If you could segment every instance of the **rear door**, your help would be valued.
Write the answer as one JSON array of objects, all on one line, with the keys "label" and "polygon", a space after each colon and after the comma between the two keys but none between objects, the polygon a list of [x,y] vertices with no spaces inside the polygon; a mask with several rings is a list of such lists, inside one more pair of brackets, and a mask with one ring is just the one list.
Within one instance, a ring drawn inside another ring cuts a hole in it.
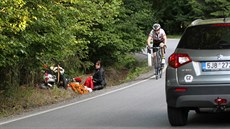
[{"label": "rear door", "polygon": [[177,53],[187,53],[190,58],[191,58],[192,62],[189,63],[182,66],[177,69],[177,74],[179,83],[182,84],[190,84],[188,85],[195,84],[205,84],[224,83],[222,84],[230,83],[230,50],[221,50],[223,51],[215,50],[193,50],[181,49],[177,51],[179,52]]},{"label": "rear door", "polygon": [[190,57],[192,61],[178,68],[177,69],[177,74],[178,80],[180,84],[186,84],[190,85],[195,84],[215,84],[219,83],[224,84],[230,83],[230,28],[229,24],[211,24],[209,25],[202,25],[188,28],[183,35],[175,52],[178,53],[186,53]]}]

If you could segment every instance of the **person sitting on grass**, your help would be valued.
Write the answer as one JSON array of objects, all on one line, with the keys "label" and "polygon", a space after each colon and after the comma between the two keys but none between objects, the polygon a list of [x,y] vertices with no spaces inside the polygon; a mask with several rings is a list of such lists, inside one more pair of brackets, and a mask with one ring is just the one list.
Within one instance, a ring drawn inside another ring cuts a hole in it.
[{"label": "person sitting on grass", "polygon": [[84,85],[94,90],[98,90],[103,89],[106,85],[105,77],[104,73],[104,69],[103,68],[101,65],[101,61],[99,59],[97,62],[96,60],[95,67],[95,68],[93,76],[88,77],[85,82]]}]

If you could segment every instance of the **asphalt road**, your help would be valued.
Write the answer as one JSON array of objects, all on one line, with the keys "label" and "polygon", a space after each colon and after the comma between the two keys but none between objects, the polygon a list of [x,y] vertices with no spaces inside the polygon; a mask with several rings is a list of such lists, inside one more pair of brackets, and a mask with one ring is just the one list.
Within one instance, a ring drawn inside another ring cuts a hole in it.
[{"label": "asphalt road", "polygon": [[[156,80],[151,72],[140,77],[137,80],[111,88],[107,88],[90,94],[91,95],[84,95],[69,102],[64,102],[60,104],[54,105],[16,116],[12,118],[4,119],[0,120],[0,129],[168,129],[175,128],[198,129],[205,129],[230,128],[230,114],[195,114],[195,112],[190,112],[189,115],[188,125],[184,127],[171,127],[168,121],[167,114],[164,88],[165,82],[164,73],[162,79]],[[178,40],[168,40],[167,58],[172,53],[176,46]]]}]

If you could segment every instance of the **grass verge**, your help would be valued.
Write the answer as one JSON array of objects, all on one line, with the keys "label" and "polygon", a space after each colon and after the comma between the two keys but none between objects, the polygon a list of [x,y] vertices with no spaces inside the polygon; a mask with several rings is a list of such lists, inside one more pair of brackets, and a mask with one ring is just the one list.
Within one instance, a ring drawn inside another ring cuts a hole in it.
[{"label": "grass verge", "polygon": [[[0,103],[1,101],[0,110],[0,118],[1,118],[17,114],[19,114],[22,112],[28,111],[34,108],[37,108],[46,105],[48,105],[71,99],[81,94],[78,94],[73,92],[73,91],[57,88],[46,90],[48,89],[40,89],[39,87],[35,86],[36,87],[30,86],[21,86],[16,88],[12,88],[11,93],[11,95],[6,97],[0,94]],[[148,72],[151,68],[147,67],[147,62],[143,61],[138,61],[136,60],[132,62],[132,65],[129,64],[129,68],[121,67],[111,67],[106,69],[106,72],[107,86],[115,86],[122,83],[127,82],[134,79],[140,75],[140,74]],[[83,79],[87,77],[87,75],[81,75]]]}]

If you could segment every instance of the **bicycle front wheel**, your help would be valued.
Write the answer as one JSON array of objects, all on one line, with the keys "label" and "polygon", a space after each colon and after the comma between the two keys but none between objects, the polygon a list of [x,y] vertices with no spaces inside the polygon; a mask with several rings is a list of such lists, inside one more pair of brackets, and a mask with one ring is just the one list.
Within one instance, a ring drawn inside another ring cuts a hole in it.
[{"label": "bicycle front wheel", "polygon": [[156,74],[156,78],[157,80],[160,76],[161,79],[161,59],[160,50],[158,50],[156,54],[156,69],[155,67]]},{"label": "bicycle front wheel", "polygon": [[159,73],[159,77],[162,78],[162,68],[160,68]]}]

